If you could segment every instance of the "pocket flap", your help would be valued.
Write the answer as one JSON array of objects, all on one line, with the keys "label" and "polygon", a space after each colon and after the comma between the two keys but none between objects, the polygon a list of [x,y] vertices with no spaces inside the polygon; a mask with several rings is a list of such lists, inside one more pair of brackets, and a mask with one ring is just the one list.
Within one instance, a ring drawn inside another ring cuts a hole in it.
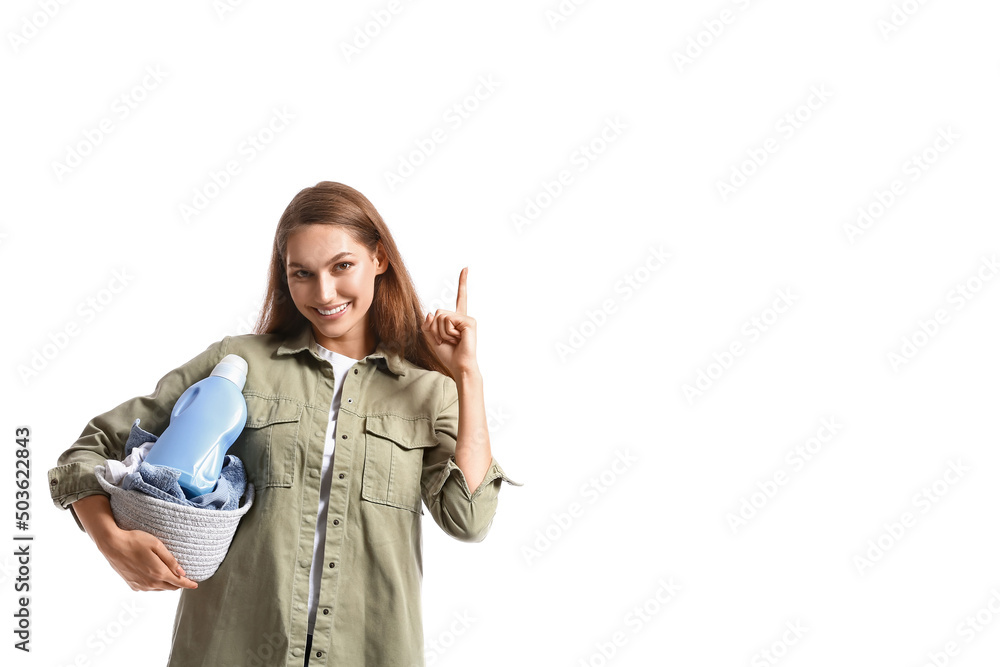
[{"label": "pocket flap", "polygon": [[430,420],[422,418],[407,418],[394,415],[374,415],[366,417],[365,426],[366,432],[385,438],[406,449],[422,448],[436,446],[438,443]]},{"label": "pocket flap", "polygon": [[245,427],[250,428],[261,428],[272,424],[281,422],[298,421],[301,410],[301,405],[293,400],[276,397],[264,397],[253,394],[245,394],[248,415]]}]

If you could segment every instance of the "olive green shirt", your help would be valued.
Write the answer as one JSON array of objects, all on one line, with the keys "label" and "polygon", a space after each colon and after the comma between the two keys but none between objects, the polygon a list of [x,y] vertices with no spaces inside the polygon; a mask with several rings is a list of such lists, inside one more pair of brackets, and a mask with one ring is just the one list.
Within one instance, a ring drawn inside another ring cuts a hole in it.
[{"label": "olive green shirt", "polygon": [[[319,500],[323,453],[334,390],[334,373],[329,361],[316,354],[312,329],[306,326],[300,334],[284,338],[273,334],[228,336],[161,378],[152,394],[130,399],[91,420],[75,443],[63,453],[48,474],[52,500],[61,509],[86,496],[103,492],[92,470],[108,458],[123,460],[125,442],[136,417],[143,429],[158,435],[166,428],[175,401],[192,384],[206,377],[226,354],[238,354],[248,361],[249,372],[243,392],[248,408],[247,424],[228,452],[240,457],[255,488],[254,504],[240,522],[227,555],[215,574],[195,588],[180,591],[168,667],[219,667],[233,665],[302,666],[307,636],[309,584]],[[472,494],[454,458],[458,428],[458,396],[456,382],[443,374],[418,367],[380,344],[375,352],[353,364],[344,381],[336,428],[322,577],[309,661],[310,667],[423,666],[421,518],[423,501],[436,523],[450,536],[469,543],[483,540],[492,525],[502,480],[513,484],[493,458],[482,484]]]}]

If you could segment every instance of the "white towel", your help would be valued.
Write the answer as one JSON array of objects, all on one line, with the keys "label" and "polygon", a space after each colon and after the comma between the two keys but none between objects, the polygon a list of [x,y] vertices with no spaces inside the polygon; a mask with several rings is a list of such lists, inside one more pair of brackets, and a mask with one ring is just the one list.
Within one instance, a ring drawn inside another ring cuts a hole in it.
[{"label": "white towel", "polygon": [[120,487],[121,483],[125,476],[135,471],[155,443],[155,441],[148,441],[139,446],[133,448],[130,454],[122,461],[107,459],[105,463],[104,478],[109,482]]}]

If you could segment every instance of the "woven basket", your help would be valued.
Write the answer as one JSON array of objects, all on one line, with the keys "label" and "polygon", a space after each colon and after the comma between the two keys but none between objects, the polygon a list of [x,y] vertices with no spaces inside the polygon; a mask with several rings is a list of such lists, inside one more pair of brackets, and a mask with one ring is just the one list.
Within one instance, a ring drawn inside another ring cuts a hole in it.
[{"label": "woven basket", "polygon": [[124,530],[142,530],[159,538],[185,571],[186,577],[196,582],[203,581],[214,574],[225,557],[240,519],[252,506],[254,494],[253,483],[247,482],[244,505],[235,510],[219,510],[193,507],[162,500],[133,489],[126,490],[107,481],[104,476],[104,465],[96,465],[94,472],[103,489],[110,494],[110,505],[117,525]]}]

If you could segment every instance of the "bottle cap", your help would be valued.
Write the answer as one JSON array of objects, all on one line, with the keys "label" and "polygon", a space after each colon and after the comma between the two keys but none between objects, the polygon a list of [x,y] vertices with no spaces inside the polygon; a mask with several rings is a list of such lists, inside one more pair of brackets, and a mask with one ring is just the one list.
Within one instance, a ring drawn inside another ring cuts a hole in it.
[{"label": "bottle cap", "polygon": [[245,385],[248,369],[248,365],[245,359],[238,355],[230,354],[224,357],[215,367],[211,373],[211,376],[217,376],[226,378],[236,384],[239,390],[242,391]]}]

